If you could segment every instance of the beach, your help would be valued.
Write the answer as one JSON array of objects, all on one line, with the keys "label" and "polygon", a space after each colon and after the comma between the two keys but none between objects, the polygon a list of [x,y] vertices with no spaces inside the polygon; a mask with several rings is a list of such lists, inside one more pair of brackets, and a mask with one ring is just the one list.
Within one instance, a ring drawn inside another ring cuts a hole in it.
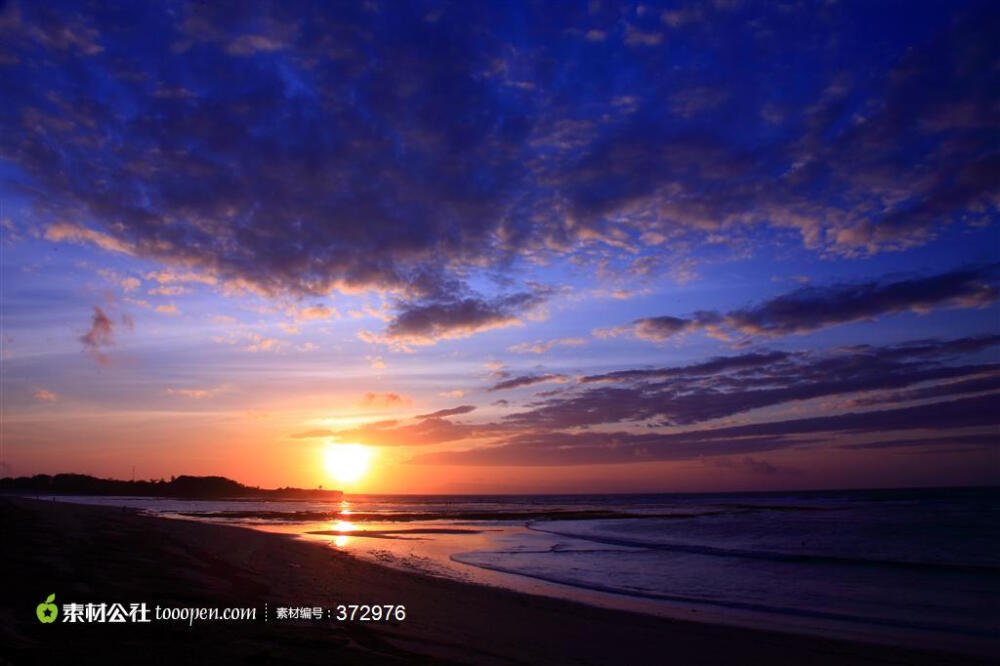
[{"label": "beach", "polygon": [[[996,664],[988,658],[654,617],[438,578],[381,566],[318,544],[239,527],[148,516],[120,509],[7,497],[0,499],[0,526],[3,532],[2,564],[6,582],[0,614],[0,658],[11,664],[52,663],[176,663],[186,660],[192,663],[487,663],[624,664],[628,663],[723,664]],[[35,606],[55,592],[56,602],[139,602],[167,607],[268,608],[268,620],[242,621],[156,621],[145,624],[65,623],[41,624],[35,617]],[[404,621],[377,622],[277,619],[278,607],[335,607],[340,604],[389,604],[406,607]]]}]

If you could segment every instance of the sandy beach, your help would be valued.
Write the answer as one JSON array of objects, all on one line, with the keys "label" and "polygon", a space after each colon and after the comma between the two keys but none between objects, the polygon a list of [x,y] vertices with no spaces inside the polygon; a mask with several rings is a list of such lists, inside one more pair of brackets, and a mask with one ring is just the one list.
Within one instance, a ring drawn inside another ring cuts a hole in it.
[{"label": "sandy beach", "polygon": [[[180,663],[478,663],[631,664],[642,663],[711,664],[996,664],[988,659],[658,618],[433,578],[363,562],[324,546],[242,528],[151,517],[114,509],[26,499],[2,498],[0,502],[5,590],[0,611],[0,664],[66,663]],[[162,621],[145,624],[42,624],[35,618],[35,606],[52,592],[60,602],[136,602],[175,607],[252,607],[269,609],[269,621],[183,623]],[[275,609],[282,606],[334,607],[343,603],[405,604],[406,620],[388,623],[276,620]]]}]

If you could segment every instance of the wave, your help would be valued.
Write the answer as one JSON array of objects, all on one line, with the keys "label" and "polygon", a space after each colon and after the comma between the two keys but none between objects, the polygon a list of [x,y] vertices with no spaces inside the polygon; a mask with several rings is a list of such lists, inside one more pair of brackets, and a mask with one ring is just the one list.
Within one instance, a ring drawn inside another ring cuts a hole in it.
[{"label": "wave", "polygon": [[526,525],[527,529],[554,535],[608,545],[722,557],[729,557],[780,562],[859,566],[879,566],[903,569],[958,572],[993,575],[1000,575],[1000,566],[935,562],[926,561],[853,557],[777,551],[730,548],[693,544],[613,537],[589,532],[585,533],[544,528],[532,521]]},{"label": "wave", "polygon": [[287,522],[314,522],[332,520],[349,520],[353,522],[402,522],[439,520],[486,521],[526,521],[547,520],[570,521],[634,519],[681,519],[708,516],[731,512],[710,510],[680,513],[641,513],[605,510],[555,510],[509,511],[482,510],[413,512],[356,512],[328,511],[220,510],[210,511],[175,511],[170,513],[180,516],[224,520],[254,519]]},{"label": "wave", "polygon": [[994,632],[954,624],[894,618],[857,615],[846,613],[716,598],[674,594],[579,580],[566,575],[559,575],[525,570],[516,566],[504,565],[494,561],[485,562],[479,559],[483,556],[496,556],[507,557],[518,554],[504,551],[476,551],[455,554],[450,557],[452,561],[492,571],[517,575],[576,588],[631,597],[728,608],[739,610],[773,613],[782,615],[869,624],[906,629],[944,631],[971,636],[993,636]]}]

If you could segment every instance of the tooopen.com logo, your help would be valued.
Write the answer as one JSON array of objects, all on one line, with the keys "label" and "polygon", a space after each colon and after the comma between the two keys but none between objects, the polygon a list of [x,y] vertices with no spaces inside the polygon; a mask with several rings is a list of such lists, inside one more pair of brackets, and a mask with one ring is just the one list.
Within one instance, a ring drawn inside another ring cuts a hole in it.
[{"label": "tooopen.com logo", "polygon": [[39,604],[36,608],[36,615],[41,623],[54,623],[58,615],[58,607],[54,604],[55,594],[53,593],[48,596],[45,601]]}]

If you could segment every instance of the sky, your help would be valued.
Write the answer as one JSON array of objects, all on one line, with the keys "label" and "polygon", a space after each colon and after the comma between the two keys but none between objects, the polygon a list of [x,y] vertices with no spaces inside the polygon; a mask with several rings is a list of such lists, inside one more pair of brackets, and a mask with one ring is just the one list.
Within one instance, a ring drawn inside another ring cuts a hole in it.
[{"label": "sky", "polygon": [[361,443],[372,454],[370,471],[347,491],[435,493],[703,491],[1000,484],[1000,215],[1000,7],[990,2],[757,2],[729,0],[681,3],[541,2],[32,2],[0,1],[0,282],[2,461],[4,474],[76,472],[119,478],[219,474],[260,487],[335,485],[322,461],[330,446]]}]

